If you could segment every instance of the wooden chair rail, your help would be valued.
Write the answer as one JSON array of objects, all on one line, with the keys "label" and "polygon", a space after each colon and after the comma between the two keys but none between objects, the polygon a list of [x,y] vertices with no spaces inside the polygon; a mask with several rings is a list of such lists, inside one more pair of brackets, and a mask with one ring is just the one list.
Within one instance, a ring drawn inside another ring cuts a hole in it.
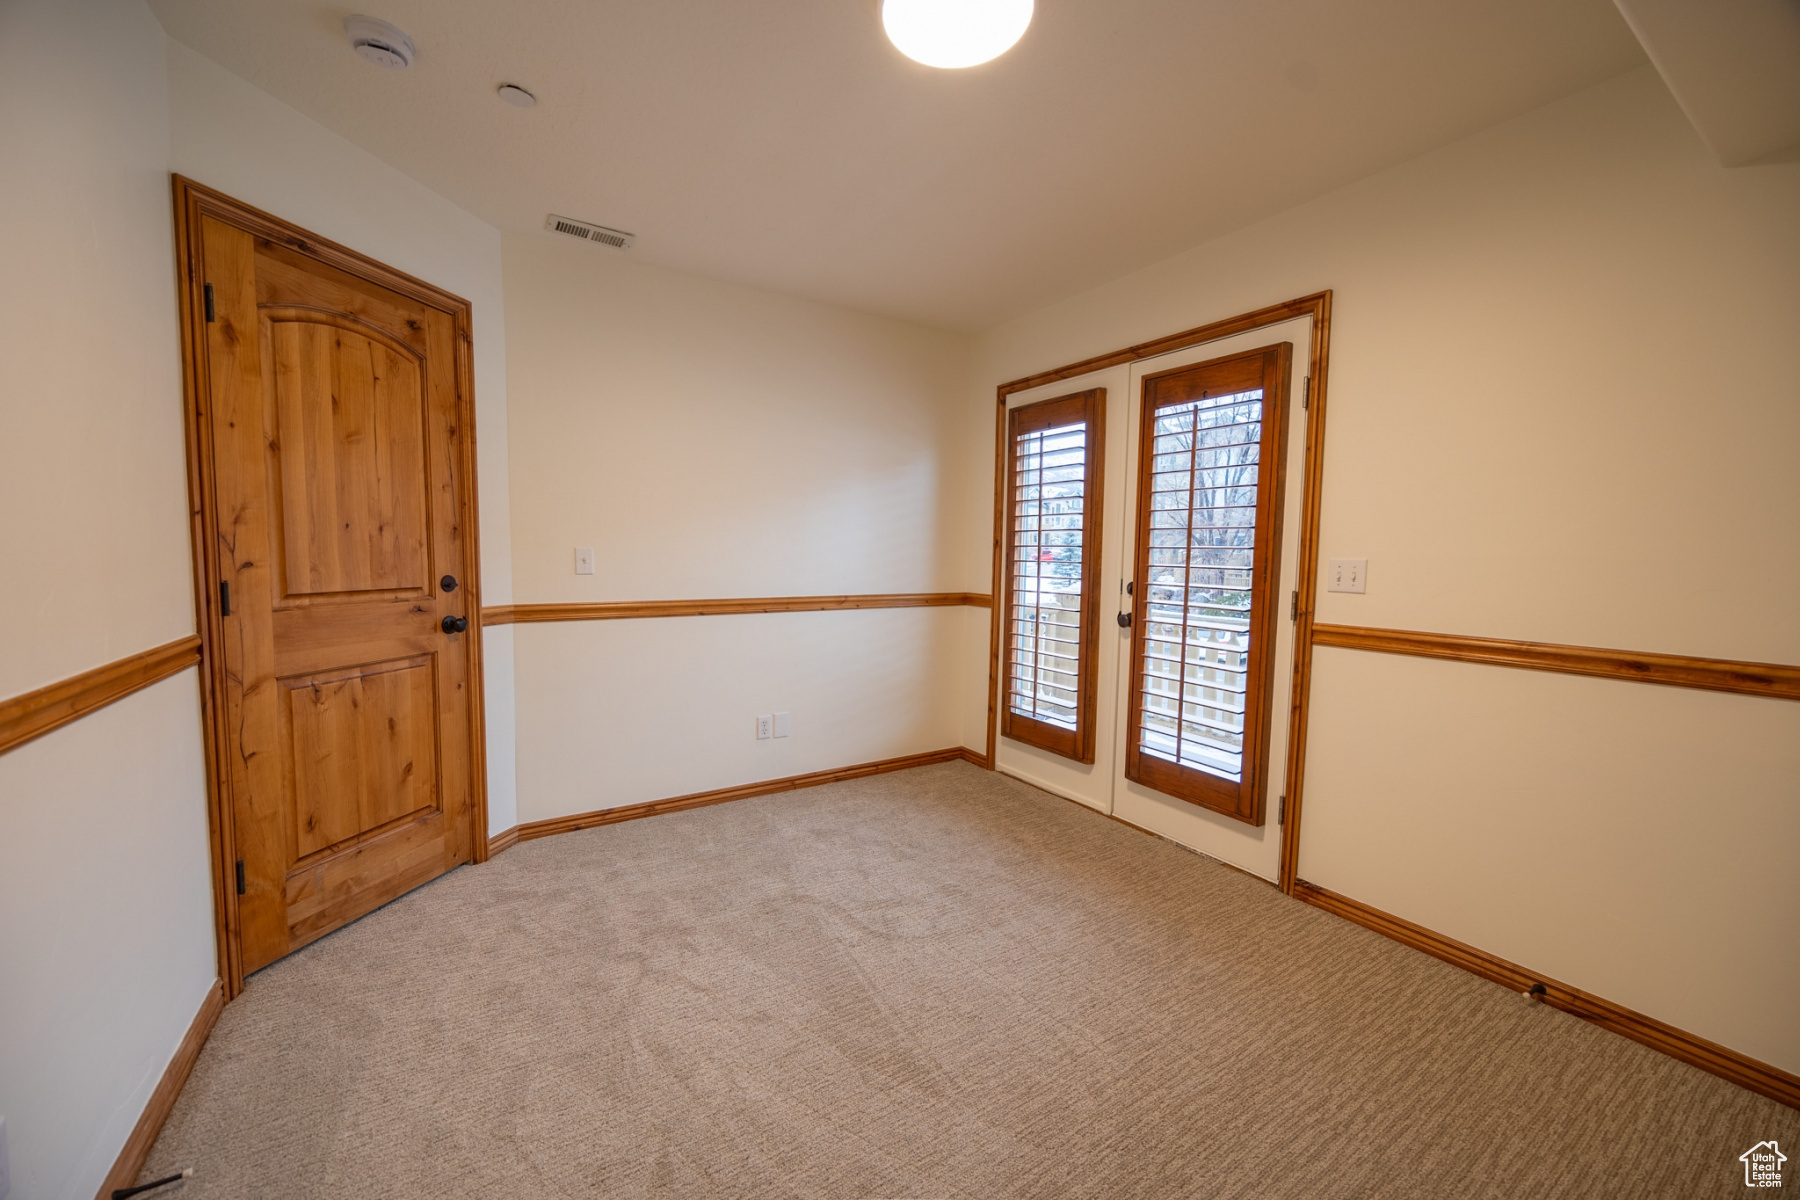
[{"label": "wooden chair rail", "polygon": [[1325,624],[1313,626],[1313,645],[1469,662],[1793,700],[1800,700],[1800,666],[1707,658],[1392,629]]},{"label": "wooden chair rail", "polygon": [[522,623],[656,618],[789,612],[959,606],[991,607],[991,595],[966,592],[865,594],[818,596],[759,597],[677,600],[520,604],[486,607],[480,611],[483,626]]},{"label": "wooden chair rail", "polygon": [[201,662],[199,636],[191,635],[0,702],[0,753],[5,753]]}]

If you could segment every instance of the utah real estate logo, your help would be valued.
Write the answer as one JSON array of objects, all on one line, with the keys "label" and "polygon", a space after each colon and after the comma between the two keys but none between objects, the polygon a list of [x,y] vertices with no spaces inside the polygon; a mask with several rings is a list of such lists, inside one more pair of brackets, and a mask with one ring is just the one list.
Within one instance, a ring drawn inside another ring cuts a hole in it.
[{"label": "utah real estate logo", "polygon": [[1765,1188],[1778,1188],[1782,1186],[1782,1166],[1787,1157],[1781,1152],[1777,1141],[1762,1141],[1738,1157],[1744,1165],[1746,1187]]}]

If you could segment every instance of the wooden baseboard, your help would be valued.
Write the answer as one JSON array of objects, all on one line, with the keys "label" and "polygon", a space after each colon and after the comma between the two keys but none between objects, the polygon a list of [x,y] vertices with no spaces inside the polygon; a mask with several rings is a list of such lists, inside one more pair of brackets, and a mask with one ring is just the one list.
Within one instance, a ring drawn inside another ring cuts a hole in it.
[{"label": "wooden baseboard", "polygon": [[994,769],[992,762],[986,754],[966,747],[960,747],[960,757],[974,765],[986,770]]},{"label": "wooden baseboard", "polygon": [[200,637],[192,635],[127,657],[36,690],[0,701],[0,753],[5,753],[200,663]]},{"label": "wooden baseboard", "polygon": [[488,840],[488,855],[489,859],[516,844],[520,839],[520,827],[516,825],[491,836]]},{"label": "wooden baseboard", "polygon": [[226,1002],[223,981],[216,981],[198,1010],[190,1027],[169,1063],[120,1153],[97,1194],[96,1200],[110,1200],[114,1189],[132,1187],[144,1164]]},{"label": "wooden baseboard", "polygon": [[1302,880],[1295,881],[1295,897],[1491,981],[1525,994],[1540,984],[1543,988],[1543,1002],[1648,1046],[1744,1088],[1794,1108],[1800,1108],[1800,1077],[1599,997],[1580,990],[1363,903]]},{"label": "wooden baseboard", "polygon": [[791,790],[795,790],[878,774],[968,758],[972,753],[962,746],[839,768],[655,801],[617,807],[522,824],[507,832],[516,834],[516,841],[526,841],[587,828]]}]

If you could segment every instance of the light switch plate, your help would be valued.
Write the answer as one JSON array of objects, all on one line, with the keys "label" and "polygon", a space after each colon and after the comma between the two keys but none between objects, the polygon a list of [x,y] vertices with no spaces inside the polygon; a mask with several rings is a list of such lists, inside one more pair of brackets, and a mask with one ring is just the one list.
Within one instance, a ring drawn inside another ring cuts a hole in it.
[{"label": "light switch plate", "polygon": [[773,719],[771,715],[763,714],[756,717],[756,739],[761,740],[769,739],[772,735]]},{"label": "light switch plate", "polygon": [[593,575],[595,571],[594,562],[594,550],[590,547],[575,547],[575,573],[579,575]]},{"label": "light switch plate", "polygon": [[778,738],[784,738],[791,736],[791,713],[786,712],[774,713],[773,737]]},{"label": "light switch plate", "polygon": [[1367,571],[1367,559],[1329,559],[1328,568],[1328,591],[1335,592],[1361,594],[1366,593]]}]

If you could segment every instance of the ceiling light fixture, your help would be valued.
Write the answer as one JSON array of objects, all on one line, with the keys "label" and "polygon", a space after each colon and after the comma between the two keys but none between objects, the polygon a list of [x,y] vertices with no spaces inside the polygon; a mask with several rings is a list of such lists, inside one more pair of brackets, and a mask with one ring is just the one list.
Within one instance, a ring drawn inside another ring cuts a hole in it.
[{"label": "ceiling light fixture", "polygon": [[882,19],[887,36],[903,54],[927,66],[947,69],[966,68],[990,61],[1010,49],[1026,31],[1033,14],[1033,0],[883,0]]},{"label": "ceiling light fixture", "polygon": [[537,99],[532,93],[517,85],[508,83],[500,85],[497,91],[500,98],[514,106],[524,108],[532,107],[537,103]]},{"label": "ceiling light fixture", "polygon": [[416,54],[416,45],[407,34],[387,22],[365,16],[356,15],[345,18],[344,28],[356,52],[366,60],[391,69],[403,69],[410,66]]}]

